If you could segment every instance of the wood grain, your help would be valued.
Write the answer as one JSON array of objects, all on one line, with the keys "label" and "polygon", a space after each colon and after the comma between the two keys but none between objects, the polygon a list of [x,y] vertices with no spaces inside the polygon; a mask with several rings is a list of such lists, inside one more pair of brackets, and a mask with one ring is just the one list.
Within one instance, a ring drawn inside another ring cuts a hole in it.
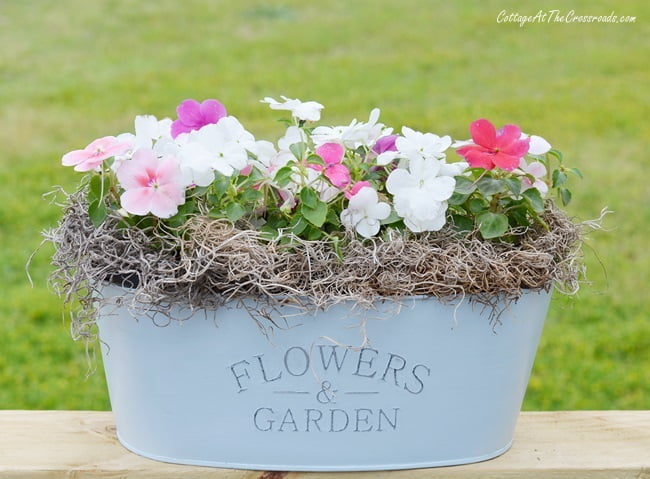
[{"label": "wood grain", "polygon": [[650,411],[607,411],[529,412],[521,413],[512,449],[501,457],[481,463],[463,466],[390,472],[322,473],[243,471],[167,464],[143,458],[124,449],[116,440],[111,412],[58,411],[0,411],[0,478],[139,478],[294,479],[316,478],[321,479],[347,478],[352,479],[520,478],[617,478],[650,479]]}]

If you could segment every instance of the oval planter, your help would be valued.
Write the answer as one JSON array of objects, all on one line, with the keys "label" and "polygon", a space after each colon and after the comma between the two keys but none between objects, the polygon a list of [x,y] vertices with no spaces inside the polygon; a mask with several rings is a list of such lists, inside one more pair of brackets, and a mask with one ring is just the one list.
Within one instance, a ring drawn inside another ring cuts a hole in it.
[{"label": "oval planter", "polygon": [[[378,305],[378,310],[362,314],[340,305],[311,316],[286,315],[287,328],[266,337],[245,310],[234,303],[213,311],[196,311],[188,321],[170,321],[164,316],[134,318],[122,304],[129,291],[107,285],[103,295],[115,297],[101,310],[98,323],[109,390],[119,441],[131,451],[150,458],[173,463],[265,470],[340,471],[401,469],[461,464],[485,460],[500,455],[509,449],[551,296],[549,292],[525,292],[517,302],[499,305],[498,321],[490,321],[491,309],[465,301],[444,305],[434,299],[405,299],[397,316],[390,300]],[[369,342],[360,349],[365,331]],[[174,313],[179,317],[187,317],[179,308]]]}]

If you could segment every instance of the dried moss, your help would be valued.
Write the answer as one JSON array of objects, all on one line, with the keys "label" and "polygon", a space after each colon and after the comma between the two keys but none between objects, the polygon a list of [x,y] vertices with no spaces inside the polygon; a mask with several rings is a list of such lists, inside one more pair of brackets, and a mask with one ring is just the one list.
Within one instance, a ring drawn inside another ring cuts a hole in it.
[{"label": "dried moss", "polygon": [[370,308],[376,300],[388,297],[397,299],[416,295],[433,296],[447,302],[461,297],[489,305],[497,299],[516,300],[524,289],[548,289],[555,285],[569,294],[577,291],[583,272],[581,247],[584,234],[599,223],[593,222],[575,224],[549,201],[543,218],[550,228],[535,227],[516,232],[516,242],[482,241],[477,234],[458,233],[449,228],[424,234],[390,231],[387,239],[359,240],[350,236],[344,241],[338,254],[327,241],[308,241],[285,235],[273,240],[265,239],[259,231],[236,227],[226,222],[202,217],[193,218],[179,231],[167,232],[162,228],[119,228],[119,216],[111,216],[97,229],[90,223],[83,194],[68,195],[64,214],[59,226],[44,235],[56,248],[52,262],[55,268],[51,279],[57,291],[68,304],[78,299],[82,308],[75,314],[73,329],[78,336],[89,337],[97,308],[102,302],[100,287],[104,281],[125,281],[135,287],[130,307],[135,311],[169,310],[171,305],[179,302],[194,308],[215,308],[232,299],[255,298],[259,306],[251,314],[258,321],[273,320],[265,311],[281,304],[291,303],[305,309],[326,308],[344,301],[352,301],[359,307]]}]

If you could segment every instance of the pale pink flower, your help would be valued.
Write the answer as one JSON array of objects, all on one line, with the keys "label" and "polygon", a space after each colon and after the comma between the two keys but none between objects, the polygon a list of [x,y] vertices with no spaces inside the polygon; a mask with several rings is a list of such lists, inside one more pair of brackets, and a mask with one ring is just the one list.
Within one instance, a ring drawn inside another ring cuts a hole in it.
[{"label": "pale pink flower", "polygon": [[330,180],[333,185],[340,189],[345,189],[350,183],[351,179],[349,169],[342,164],[345,151],[344,147],[340,144],[336,143],[325,143],[316,149],[315,153],[323,159],[325,165],[313,164],[306,165],[313,170],[320,171]]},{"label": "pale pink flower", "polygon": [[215,124],[221,119],[227,116],[226,108],[218,101],[214,99],[208,99],[199,104],[196,100],[190,99],[185,99],[177,108],[178,119],[173,122],[171,126],[171,135],[174,139],[182,133],[188,133],[209,124]]},{"label": "pale pink flower", "polygon": [[95,140],[83,149],[71,151],[62,157],[62,164],[65,166],[74,166],[74,170],[82,172],[94,170],[106,159],[114,156],[123,154],[130,148],[130,144],[119,140],[113,136],[108,136]]},{"label": "pale pink flower", "polygon": [[179,206],[185,202],[185,194],[184,179],[177,161],[172,155],[159,160],[151,149],[140,148],[134,154],[132,159],[123,163],[117,172],[117,176],[121,185],[125,190],[120,199],[122,207],[129,213],[140,216],[150,213],[161,218],[168,218],[176,214]]},{"label": "pale pink flower", "polygon": [[[547,168],[540,162],[536,161],[529,164],[523,159],[522,159],[518,169],[513,172],[522,175],[521,179],[522,183],[522,192],[533,187],[538,190],[543,198],[548,194],[549,188],[548,184],[544,180],[547,174]],[[535,181],[531,181],[529,176],[533,177]]]}]

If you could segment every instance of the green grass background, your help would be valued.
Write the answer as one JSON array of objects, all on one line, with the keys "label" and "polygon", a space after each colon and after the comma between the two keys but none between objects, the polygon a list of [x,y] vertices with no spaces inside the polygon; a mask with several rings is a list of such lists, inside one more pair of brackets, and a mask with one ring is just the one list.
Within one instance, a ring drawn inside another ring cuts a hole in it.
[{"label": "green grass background", "polygon": [[[467,125],[476,118],[487,117],[496,124],[517,123],[527,132],[542,134],[585,174],[585,181],[574,182],[571,213],[581,219],[595,218],[604,205],[616,212],[604,221],[610,232],[590,235],[585,255],[592,285],[586,285],[576,297],[554,299],[525,402],[525,409],[650,409],[650,325],[647,295],[650,289],[648,154],[650,97],[649,78],[650,38],[648,1],[576,0],[561,2],[500,0],[453,2],[418,0],[333,0],[326,2],[282,1],[160,0],[153,2],[130,0],[57,1],[3,0],[0,4],[0,134],[0,409],[107,409],[109,405],[101,369],[88,377],[84,345],[71,341],[60,301],[47,288],[50,248],[45,246],[32,263],[33,288],[26,279],[25,262],[40,241],[39,231],[54,225],[61,212],[40,197],[54,185],[72,188],[80,176],[60,165],[60,155],[102,136],[131,130],[135,114],[173,115],[175,106],[184,98],[218,98],[258,137],[279,135],[276,114],[257,101],[263,97],[282,95],[325,103],[324,123],[337,124],[366,116],[373,107],[381,107],[383,122],[467,138]],[[529,15],[555,8],[587,15],[636,15],[634,24],[500,24],[495,20],[501,10]]]}]

